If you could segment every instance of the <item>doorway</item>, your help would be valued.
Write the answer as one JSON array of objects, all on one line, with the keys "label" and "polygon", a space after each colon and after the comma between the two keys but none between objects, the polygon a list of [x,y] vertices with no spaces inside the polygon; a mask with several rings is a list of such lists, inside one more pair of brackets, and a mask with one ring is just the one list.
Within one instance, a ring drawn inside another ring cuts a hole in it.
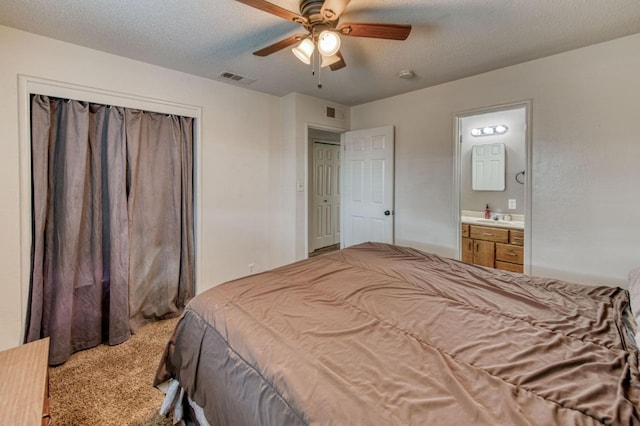
[{"label": "doorway", "polygon": [[340,219],[341,215],[340,194],[341,133],[333,131],[309,127],[308,132],[309,171],[308,182],[309,193],[308,241],[309,257],[335,250],[340,249]]},{"label": "doorway", "polygon": [[531,103],[528,101],[469,111],[455,115],[454,170],[455,209],[457,234],[458,259],[470,263],[517,272],[530,273],[530,253],[531,193],[530,188],[531,152],[530,133]]},{"label": "doorway", "polygon": [[[347,247],[364,242],[373,242],[394,243],[394,158],[395,132],[393,126],[357,130],[340,133],[335,130],[319,129],[308,126],[307,173],[308,190],[307,203],[307,244],[309,256]],[[314,152],[323,152],[318,156],[314,157]],[[332,161],[324,161],[327,156],[331,157]]]}]

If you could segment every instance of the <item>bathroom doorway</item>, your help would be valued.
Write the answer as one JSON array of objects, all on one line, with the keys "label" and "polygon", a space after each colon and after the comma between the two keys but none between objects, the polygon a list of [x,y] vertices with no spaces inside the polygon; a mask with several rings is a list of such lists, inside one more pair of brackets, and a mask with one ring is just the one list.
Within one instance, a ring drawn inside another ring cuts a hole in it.
[{"label": "bathroom doorway", "polygon": [[456,199],[458,203],[456,210],[458,227],[458,258],[465,262],[515,272],[529,273],[530,243],[529,232],[531,220],[530,185],[530,125],[531,102],[524,102],[458,113],[455,117],[455,187],[458,193]]}]

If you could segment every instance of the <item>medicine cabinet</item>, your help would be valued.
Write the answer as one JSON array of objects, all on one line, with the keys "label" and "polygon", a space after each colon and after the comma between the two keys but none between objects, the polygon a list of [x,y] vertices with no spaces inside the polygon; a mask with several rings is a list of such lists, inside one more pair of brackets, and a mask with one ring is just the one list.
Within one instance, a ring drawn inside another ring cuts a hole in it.
[{"label": "medicine cabinet", "polygon": [[505,143],[494,143],[492,144],[484,144],[474,145],[472,149],[472,189],[475,191],[505,191]]}]

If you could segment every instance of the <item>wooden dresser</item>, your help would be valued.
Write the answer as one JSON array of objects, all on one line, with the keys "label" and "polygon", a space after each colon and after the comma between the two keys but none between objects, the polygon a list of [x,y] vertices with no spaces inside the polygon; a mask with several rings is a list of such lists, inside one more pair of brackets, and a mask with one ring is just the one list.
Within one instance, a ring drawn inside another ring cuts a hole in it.
[{"label": "wooden dresser", "polygon": [[469,224],[462,224],[462,262],[471,263],[493,268],[515,272],[523,273],[523,264],[524,256],[523,252],[524,236],[524,231],[519,229],[503,228]]},{"label": "wooden dresser", "polygon": [[24,426],[49,425],[49,410],[48,366],[49,338],[43,339],[0,352],[0,416],[2,424],[11,424]]}]

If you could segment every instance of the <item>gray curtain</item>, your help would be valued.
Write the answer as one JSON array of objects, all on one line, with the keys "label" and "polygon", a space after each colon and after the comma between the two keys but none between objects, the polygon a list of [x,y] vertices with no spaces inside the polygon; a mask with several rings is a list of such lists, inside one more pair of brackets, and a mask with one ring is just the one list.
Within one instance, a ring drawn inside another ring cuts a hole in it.
[{"label": "gray curtain", "polygon": [[31,289],[25,341],[30,341],[49,336],[51,340],[49,363],[53,365],[62,363],[75,351],[95,346],[105,341],[113,345],[125,341],[140,325],[153,320],[177,315],[193,293],[193,135],[193,119],[33,95],[31,105],[32,149],[32,262]]},{"label": "gray curtain", "polygon": [[128,200],[130,248],[129,303],[132,331],[136,331],[138,327],[154,319],[177,315],[193,292],[193,269],[192,151],[192,118],[126,110],[127,153],[129,170],[129,195]]}]

